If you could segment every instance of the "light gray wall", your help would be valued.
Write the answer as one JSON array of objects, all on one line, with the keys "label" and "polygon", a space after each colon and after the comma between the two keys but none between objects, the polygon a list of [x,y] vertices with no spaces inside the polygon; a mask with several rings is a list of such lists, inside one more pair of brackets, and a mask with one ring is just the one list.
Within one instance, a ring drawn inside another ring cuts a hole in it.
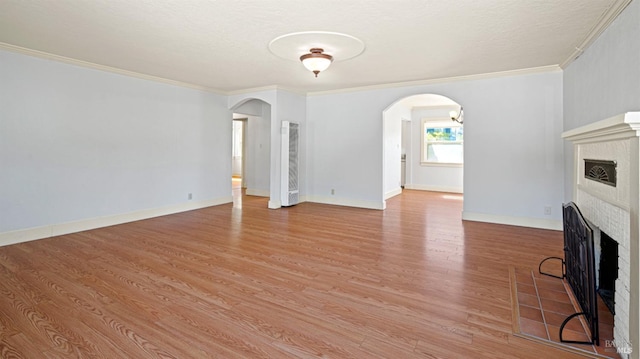
[{"label": "light gray wall", "polygon": [[[465,109],[465,127],[464,212],[477,213],[500,217],[521,217],[542,220],[561,220],[563,160],[563,150],[561,137],[562,125],[562,72],[509,77],[474,82],[464,89],[470,93],[458,101]],[[551,215],[544,215],[545,207],[551,207]]]},{"label": "light gray wall", "polygon": [[637,111],[640,107],[640,1],[633,1],[584,53],[565,69],[563,78],[564,88],[563,98],[564,104],[564,131],[611,117],[629,111]]},{"label": "light gray wall", "polygon": [[[563,78],[564,126],[565,131],[572,129],[630,111],[640,111],[640,1],[631,1],[631,3],[585,52],[565,69]],[[570,143],[566,143],[565,172],[565,201],[572,200],[572,186],[573,151]]]},{"label": "light gray wall", "polygon": [[[307,100],[307,117],[309,145],[308,190],[313,197],[312,201],[382,209],[384,205],[383,194],[383,110],[403,96],[394,97],[386,95],[388,90],[309,96]],[[336,194],[330,194],[333,188]]]},{"label": "light gray wall", "polygon": [[0,233],[24,229],[175,205],[187,202],[188,192],[193,194],[193,202],[229,198],[231,193],[231,114],[227,109],[226,97],[206,92],[143,80],[8,52],[0,51]]},{"label": "light gray wall", "polygon": [[[0,231],[5,231],[166,206],[186,201],[187,193],[193,193],[194,200],[222,198],[230,195],[231,149],[231,114],[228,108],[254,98],[270,103],[270,139],[279,139],[281,120],[301,122],[303,160],[301,193],[312,200],[374,208],[384,208],[383,165],[383,111],[401,98],[422,93],[442,94],[463,105],[465,110],[465,212],[524,218],[542,217],[543,206],[559,204],[562,198],[561,173],[560,112],[561,72],[555,72],[335,94],[304,96],[276,89],[228,97],[69,65],[2,51],[0,94],[2,103],[0,143],[2,217]],[[278,207],[279,189],[273,180],[279,180],[279,165],[274,167],[273,160],[279,160],[280,149],[270,146],[270,206]],[[550,217],[559,219],[559,212]],[[331,198],[330,189],[337,193]]]},{"label": "light gray wall", "polygon": [[[384,206],[382,157],[383,153],[382,112],[396,100],[412,95],[426,93],[444,95],[465,107],[465,135],[464,212],[478,214],[490,220],[508,218],[559,221],[561,217],[560,208],[563,196],[562,125],[562,72],[552,72],[406,87],[310,96],[307,103],[310,144],[309,193],[327,197],[333,187],[336,191],[336,201],[346,205],[358,205],[376,208]],[[543,214],[547,205],[554,209],[549,217]]]}]

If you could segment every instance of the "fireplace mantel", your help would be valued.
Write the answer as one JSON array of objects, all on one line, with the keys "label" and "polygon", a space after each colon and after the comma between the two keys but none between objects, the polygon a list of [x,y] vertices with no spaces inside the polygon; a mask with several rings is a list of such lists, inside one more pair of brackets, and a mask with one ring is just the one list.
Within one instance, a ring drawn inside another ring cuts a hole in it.
[{"label": "fireplace mantel", "polygon": [[[564,132],[561,137],[573,143],[573,158],[572,199],[590,222],[608,234],[613,234],[624,253],[620,253],[618,279],[616,283],[616,312],[614,320],[614,339],[616,347],[621,348],[631,345],[632,353],[623,352],[622,358],[640,358],[640,279],[638,274],[640,267],[640,218],[640,112],[629,112]],[[592,160],[604,160],[616,166],[617,178],[613,185],[599,182],[585,176],[585,163]]]},{"label": "fireplace mantel", "polygon": [[640,112],[628,112],[610,118],[567,131],[562,134],[563,139],[576,143],[600,142],[633,137],[640,137]]}]

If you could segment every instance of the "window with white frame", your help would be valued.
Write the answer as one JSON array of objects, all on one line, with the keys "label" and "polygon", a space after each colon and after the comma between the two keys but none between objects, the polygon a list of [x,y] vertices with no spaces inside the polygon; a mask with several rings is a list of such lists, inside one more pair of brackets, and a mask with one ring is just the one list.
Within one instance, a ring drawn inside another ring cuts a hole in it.
[{"label": "window with white frame", "polygon": [[450,120],[444,120],[422,119],[422,145],[421,162],[424,164],[448,164],[461,165],[463,162],[463,126]]}]

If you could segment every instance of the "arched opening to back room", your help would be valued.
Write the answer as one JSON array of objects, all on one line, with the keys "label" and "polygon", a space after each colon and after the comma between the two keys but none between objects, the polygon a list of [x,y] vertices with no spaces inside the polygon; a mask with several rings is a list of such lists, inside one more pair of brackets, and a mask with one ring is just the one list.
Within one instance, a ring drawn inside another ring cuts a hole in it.
[{"label": "arched opening to back room", "polygon": [[463,193],[464,149],[464,113],[462,105],[445,96],[434,94],[418,94],[399,99],[383,111],[383,193],[385,201],[401,193],[404,189],[433,191],[459,194]]}]

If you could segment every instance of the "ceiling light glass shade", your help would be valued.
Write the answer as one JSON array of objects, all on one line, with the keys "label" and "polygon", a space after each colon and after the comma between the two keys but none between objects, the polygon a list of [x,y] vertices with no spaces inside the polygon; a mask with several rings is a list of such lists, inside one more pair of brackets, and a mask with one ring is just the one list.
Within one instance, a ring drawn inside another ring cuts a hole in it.
[{"label": "ceiling light glass shade", "polygon": [[459,124],[463,124],[463,110],[462,106],[461,106],[459,111],[455,111],[453,110],[449,112],[450,117],[452,121],[458,122]]},{"label": "ceiling light glass shade", "polygon": [[300,59],[305,67],[310,71],[311,71],[315,74],[316,78],[320,72],[324,71],[331,65],[333,58],[331,55],[325,54],[323,53],[323,49],[317,48],[312,48],[309,53],[301,56]]},{"label": "ceiling light glass shade", "polygon": [[315,58],[311,57],[303,60],[302,61],[303,65],[309,70],[313,72],[318,71],[320,72],[326,70],[330,65],[332,61],[328,59],[324,58],[318,58],[320,57]]}]

